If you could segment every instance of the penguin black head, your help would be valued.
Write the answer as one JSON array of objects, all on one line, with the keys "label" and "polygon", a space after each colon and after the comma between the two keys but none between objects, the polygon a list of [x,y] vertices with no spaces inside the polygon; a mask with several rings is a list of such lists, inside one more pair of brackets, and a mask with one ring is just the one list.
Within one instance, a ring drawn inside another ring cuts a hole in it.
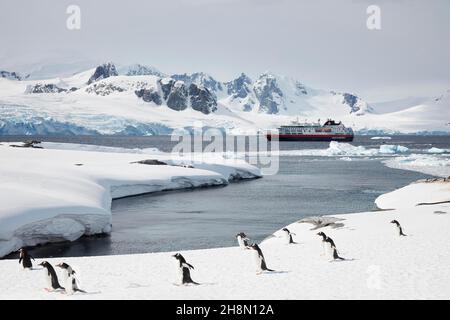
[{"label": "penguin black head", "polygon": [[61,268],[64,269],[70,268],[69,267],[69,265],[63,262],[64,263],[57,264],[56,266]]},{"label": "penguin black head", "polygon": [[41,266],[46,267],[50,265],[47,261],[44,261],[38,264]]},{"label": "penguin black head", "polygon": [[287,228],[283,228],[282,230],[289,233],[290,232]]},{"label": "penguin black head", "polygon": [[173,255],[174,258],[181,261],[185,259],[184,258],[180,253],[177,253]]},{"label": "penguin black head", "polygon": [[240,236],[242,238],[246,238],[247,237],[245,233],[243,232],[239,232],[241,233],[236,234],[235,238],[238,238]]},{"label": "penguin black head", "polygon": [[326,236],[324,232],[320,232],[318,233],[316,234],[323,237]]},{"label": "penguin black head", "polygon": [[389,223],[397,224],[398,226],[399,222],[397,220],[393,220]]}]

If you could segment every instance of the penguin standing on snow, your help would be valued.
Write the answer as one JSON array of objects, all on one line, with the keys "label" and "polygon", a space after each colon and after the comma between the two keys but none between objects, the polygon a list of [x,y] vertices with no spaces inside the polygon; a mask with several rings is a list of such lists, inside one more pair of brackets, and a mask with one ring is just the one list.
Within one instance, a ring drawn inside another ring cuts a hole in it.
[{"label": "penguin standing on snow", "polygon": [[336,246],[332,238],[328,237],[324,232],[320,232],[316,234],[322,237],[322,242],[324,246],[324,251],[328,251],[327,250],[331,253],[332,258],[335,260],[339,259],[340,260],[345,260],[345,259],[339,256],[337,250]]},{"label": "penguin standing on snow", "polygon": [[282,229],[284,237],[288,245],[289,244],[297,244],[297,243],[293,241],[292,235],[295,235],[295,233],[291,233],[287,228],[284,228]]},{"label": "penguin standing on snow", "polygon": [[316,234],[322,237],[322,240],[323,248],[324,252],[323,255],[327,255],[328,252],[332,253],[333,249],[334,248],[336,247],[334,241],[323,232],[320,232]]},{"label": "penguin standing on snow", "polygon": [[257,267],[257,274],[261,274],[264,271],[275,271],[273,270],[268,268],[266,264],[264,256],[259,246],[256,243],[249,246],[249,249],[252,249],[254,253],[254,257]]},{"label": "penguin standing on snow", "polygon": [[48,288],[45,289],[48,291],[56,291],[54,290],[60,289],[64,290],[64,286],[63,288],[59,283],[57,275],[54,269],[50,263],[46,261],[43,262],[38,265],[45,267],[44,268],[46,269],[45,272]]},{"label": "penguin standing on snow", "polygon": [[27,251],[26,249],[22,248],[20,249],[19,250],[19,264],[22,263],[24,269],[30,269],[32,268],[32,264],[31,259],[35,260]]},{"label": "penguin standing on snow", "polygon": [[172,256],[174,257],[178,260],[179,266],[179,270],[181,278],[181,284],[185,285],[192,284],[198,285],[200,284],[194,281],[193,281],[190,275],[190,269],[194,269],[194,268],[191,264],[187,263],[184,257],[179,253],[176,254]]},{"label": "penguin standing on snow", "polygon": [[248,249],[248,243],[249,239],[246,235],[245,233],[241,232],[242,233],[238,233],[235,237],[237,240],[240,248],[244,249]]},{"label": "penguin standing on snow", "polygon": [[87,293],[83,290],[79,289],[77,282],[77,280],[75,277],[75,272],[70,265],[69,265],[65,263],[61,263],[55,266],[57,266],[58,267],[62,269],[63,269],[63,282],[65,286],[65,289],[66,293],[71,294],[78,292]]},{"label": "penguin standing on snow", "polygon": [[404,234],[402,228],[400,224],[397,220],[393,220],[389,223],[395,224],[397,230],[399,234],[399,236],[406,236],[406,234]]}]

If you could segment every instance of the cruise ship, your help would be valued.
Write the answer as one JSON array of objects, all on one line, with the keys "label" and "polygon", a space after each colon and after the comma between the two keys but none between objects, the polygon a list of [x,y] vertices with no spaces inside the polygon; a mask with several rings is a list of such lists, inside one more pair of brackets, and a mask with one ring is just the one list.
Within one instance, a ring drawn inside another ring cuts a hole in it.
[{"label": "cruise ship", "polygon": [[299,123],[298,120],[289,125],[283,125],[278,128],[278,133],[271,133],[265,134],[269,140],[278,138],[279,141],[347,141],[345,142],[353,141],[354,135],[353,130],[344,126],[342,123],[329,119],[322,125],[320,124],[320,120],[316,123]]}]

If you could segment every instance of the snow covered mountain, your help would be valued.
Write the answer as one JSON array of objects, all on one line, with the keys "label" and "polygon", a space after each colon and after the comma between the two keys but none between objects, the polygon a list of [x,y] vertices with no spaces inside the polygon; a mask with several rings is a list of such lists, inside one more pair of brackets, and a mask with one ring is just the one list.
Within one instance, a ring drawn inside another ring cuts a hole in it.
[{"label": "snow covered mountain", "polygon": [[450,132],[448,112],[450,104],[448,92],[437,100],[431,98],[416,106],[389,113],[376,113],[370,105],[355,94],[322,90],[309,87],[294,79],[265,72],[254,80],[243,73],[231,81],[222,82],[203,72],[168,75],[153,67],[137,64],[117,68],[111,61],[80,73],[67,77],[39,80],[24,80],[14,72],[2,71],[0,81],[0,134],[130,134],[134,135],[167,134],[174,129],[191,128],[201,122],[204,127],[217,127],[235,133],[247,132],[276,127],[298,118],[310,121],[320,119],[333,118],[366,133],[383,132]]}]

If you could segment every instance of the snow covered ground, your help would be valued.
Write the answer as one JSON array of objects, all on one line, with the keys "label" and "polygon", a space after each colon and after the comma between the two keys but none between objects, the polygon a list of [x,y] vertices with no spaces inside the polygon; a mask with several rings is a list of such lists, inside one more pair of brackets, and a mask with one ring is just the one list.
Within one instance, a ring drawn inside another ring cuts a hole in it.
[{"label": "snow covered ground", "polygon": [[[422,206],[416,206],[426,192],[433,192],[433,200],[450,201],[450,182],[415,183],[377,199],[377,206],[394,210],[341,215],[334,216],[342,226],[335,228],[329,226],[314,230],[312,224],[295,222],[287,227],[296,234],[293,239],[299,244],[286,245],[278,232],[261,244],[269,268],[274,268],[277,272],[257,275],[250,251],[238,247],[187,251],[181,253],[196,268],[191,273],[194,280],[200,282],[199,286],[174,286],[178,279],[176,263],[172,252],[115,256],[48,259],[53,265],[63,261],[72,265],[77,272],[81,287],[89,293],[69,295],[45,291],[44,270],[23,271],[16,260],[0,261],[0,286],[9,290],[0,290],[0,299],[254,299],[450,299],[450,249],[448,239],[450,203]],[[348,260],[332,262],[324,255],[320,238],[315,234],[321,230],[334,239],[340,255]],[[400,222],[407,236],[399,237],[390,222],[393,218]]]},{"label": "snow covered ground", "polygon": [[[47,260],[54,265],[64,261],[76,270],[81,288],[89,292],[70,295],[44,291],[46,284],[43,270],[23,270],[16,260],[0,260],[0,286],[9,290],[0,290],[0,299],[324,299],[450,299],[450,248],[448,244],[448,231],[450,227],[450,181],[442,178],[435,181],[420,181],[376,198],[376,204],[382,211],[329,216],[320,218],[327,226],[318,228],[307,221],[294,222],[288,226],[297,244],[286,245],[280,229],[260,244],[269,267],[277,271],[257,275],[251,252],[237,247],[186,251],[180,252],[196,268],[190,273],[199,286],[177,286],[178,272],[173,252],[99,257],[53,258]],[[0,145],[0,175],[5,183],[0,185],[0,202],[8,204],[0,210],[0,230],[3,235],[14,229],[13,222],[19,220],[21,225],[36,214],[49,218],[56,215],[58,208],[68,208],[81,214],[80,208],[92,210],[92,214],[104,218],[106,229],[108,221],[111,196],[105,189],[116,185],[118,195],[132,194],[138,191],[159,190],[170,187],[186,187],[186,180],[197,186],[203,184],[226,183],[230,172],[237,169],[257,174],[254,168],[242,163],[242,167],[227,164],[227,159],[218,167],[207,164],[212,171],[175,167],[134,164],[129,162],[148,158],[163,160],[166,155],[155,150],[144,151],[137,149],[132,153],[123,153],[123,149],[102,148],[85,146],[92,151],[73,151],[74,146],[51,144],[44,144],[45,150],[13,148]],[[318,231],[323,231],[334,240],[344,261],[332,261],[324,255]],[[448,165],[440,166],[427,162],[416,170],[426,171],[432,166],[437,176],[447,175]],[[390,221],[394,219],[399,220],[407,237],[399,237]],[[360,150],[354,150],[344,144],[330,149],[343,148],[350,154],[365,153]],[[50,226],[56,230],[66,224],[66,219]],[[80,225],[86,229],[85,220],[80,214]],[[31,201],[36,201],[41,206],[31,208]],[[388,148],[399,153],[402,148]],[[398,155],[389,154],[394,162]],[[74,233],[82,231],[73,226]],[[88,187],[89,197],[83,191]],[[439,154],[426,156],[443,157]],[[44,260],[37,259],[36,264]]]},{"label": "snow covered ground", "polygon": [[[149,149],[126,153],[122,150],[103,148],[106,152],[69,150],[78,147],[74,145],[65,145],[63,151],[61,145],[43,144],[45,149],[23,148],[13,148],[6,144],[0,145],[0,218],[0,257],[24,246],[64,240],[75,240],[84,235],[108,232],[111,230],[111,202],[114,198],[166,190],[224,185],[235,179],[243,179],[260,177],[260,170],[240,160],[226,159],[221,157],[203,158],[201,162],[193,162],[189,159],[173,159],[170,155]],[[170,165],[152,165],[135,163],[147,159],[162,161]],[[93,150],[103,149],[92,146]]]}]

